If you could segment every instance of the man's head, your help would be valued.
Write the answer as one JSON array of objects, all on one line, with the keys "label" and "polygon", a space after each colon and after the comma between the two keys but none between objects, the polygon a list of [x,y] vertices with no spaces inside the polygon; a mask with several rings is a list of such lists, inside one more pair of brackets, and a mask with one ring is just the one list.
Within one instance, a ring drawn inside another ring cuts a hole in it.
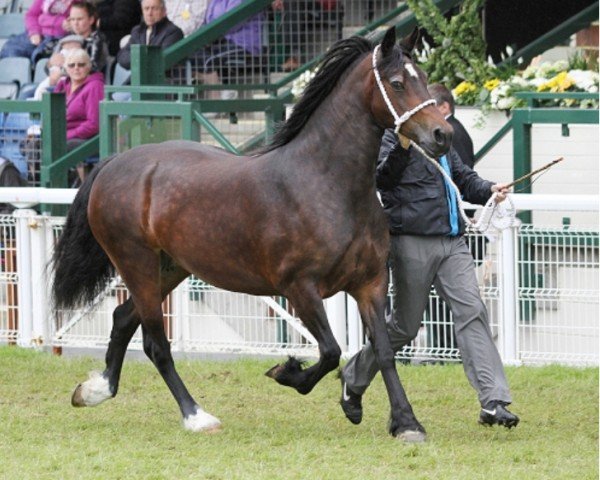
[{"label": "man's head", "polygon": [[86,1],[76,0],[71,6],[69,18],[70,23],[73,33],[83,36],[85,38],[89,37],[95,29],[98,17],[96,7],[92,4]]},{"label": "man's head", "polygon": [[164,0],[142,0],[142,11],[144,22],[146,25],[150,27],[159,22],[166,16],[166,9],[165,5]]},{"label": "man's head", "polygon": [[453,115],[455,110],[455,106],[454,99],[451,92],[442,84],[436,83],[428,86],[428,91],[432,98],[436,100],[437,106],[440,111],[444,116]]}]

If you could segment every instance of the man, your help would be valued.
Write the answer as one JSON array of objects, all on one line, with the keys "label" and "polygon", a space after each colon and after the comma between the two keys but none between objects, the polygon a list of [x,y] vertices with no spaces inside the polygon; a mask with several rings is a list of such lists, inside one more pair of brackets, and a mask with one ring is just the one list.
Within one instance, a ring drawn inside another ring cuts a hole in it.
[{"label": "man", "polygon": [[[390,258],[394,288],[394,310],[386,322],[392,346],[396,352],[414,339],[420,328],[432,283],[452,310],[458,346],[463,359],[463,367],[471,384],[477,392],[481,406],[479,422],[486,425],[500,424],[510,428],[518,424],[519,418],[507,409],[511,399],[501,360],[492,338],[486,308],[480,296],[473,259],[462,235],[465,227],[458,213],[455,192],[446,182],[440,171],[411,146],[406,151],[391,130],[387,130],[383,138],[376,173],[376,181],[389,222],[391,235]],[[362,395],[378,371],[378,366],[371,344],[367,343],[344,367],[341,374],[342,386],[341,406],[348,419],[357,425],[362,419]],[[467,201],[484,204],[492,193],[498,192],[498,202],[504,199],[507,192],[505,186],[484,180],[462,162],[455,149],[451,148],[448,154],[438,159],[441,165],[450,175]]]},{"label": "man", "polygon": [[167,17],[167,13],[164,0],[142,0],[142,14],[143,18],[141,23],[132,29],[130,38],[126,45],[119,52],[117,56],[117,60],[120,65],[127,69],[131,69],[131,45],[136,44],[161,46],[162,48],[172,45],[184,37],[182,30],[170,21]]}]

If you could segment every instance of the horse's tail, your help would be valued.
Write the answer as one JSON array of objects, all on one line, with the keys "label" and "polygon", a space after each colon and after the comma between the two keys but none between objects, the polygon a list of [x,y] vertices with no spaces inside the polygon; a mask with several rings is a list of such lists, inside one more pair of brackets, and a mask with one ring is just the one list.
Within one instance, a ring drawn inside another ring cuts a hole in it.
[{"label": "horse's tail", "polygon": [[88,202],[93,183],[98,174],[107,163],[115,157],[111,157],[98,164],[89,174],[79,189],[69,210],[63,232],[58,241],[53,254],[53,268],[54,277],[52,288],[53,306],[55,310],[76,308],[89,303],[98,295],[114,273],[114,269],[108,257],[93,235],[88,220]]}]

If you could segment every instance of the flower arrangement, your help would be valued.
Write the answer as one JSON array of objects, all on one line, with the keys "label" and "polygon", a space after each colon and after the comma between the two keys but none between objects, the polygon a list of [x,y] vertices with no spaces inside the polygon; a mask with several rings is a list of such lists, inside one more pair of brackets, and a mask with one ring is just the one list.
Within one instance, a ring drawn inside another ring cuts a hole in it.
[{"label": "flower arrangement", "polygon": [[[452,90],[457,105],[479,106],[484,109],[507,110],[524,106],[525,102],[516,98],[514,93],[521,92],[578,92],[599,93],[599,76],[597,71],[573,68],[570,62],[562,60],[555,62],[545,62],[539,65],[531,65],[521,72],[517,72],[505,79],[494,77],[485,81],[480,85],[470,81],[463,81],[457,85]],[[573,99],[549,100],[548,105],[572,107],[578,106],[582,108],[598,108],[598,98],[580,101]]]}]

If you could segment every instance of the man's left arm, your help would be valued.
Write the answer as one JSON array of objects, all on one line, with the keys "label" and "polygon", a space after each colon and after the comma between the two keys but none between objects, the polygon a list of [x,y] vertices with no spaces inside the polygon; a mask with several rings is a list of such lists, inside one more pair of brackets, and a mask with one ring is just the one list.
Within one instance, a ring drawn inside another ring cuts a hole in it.
[{"label": "man's left arm", "polygon": [[493,193],[498,192],[497,201],[499,202],[504,200],[508,191],[504,184],[496,183],[483,179],[472,169],[463,163],[456,152],[451,151],[448,155],[451,160],[453,179],[461,192],[464,199],[470,203],[484,205]]}]

